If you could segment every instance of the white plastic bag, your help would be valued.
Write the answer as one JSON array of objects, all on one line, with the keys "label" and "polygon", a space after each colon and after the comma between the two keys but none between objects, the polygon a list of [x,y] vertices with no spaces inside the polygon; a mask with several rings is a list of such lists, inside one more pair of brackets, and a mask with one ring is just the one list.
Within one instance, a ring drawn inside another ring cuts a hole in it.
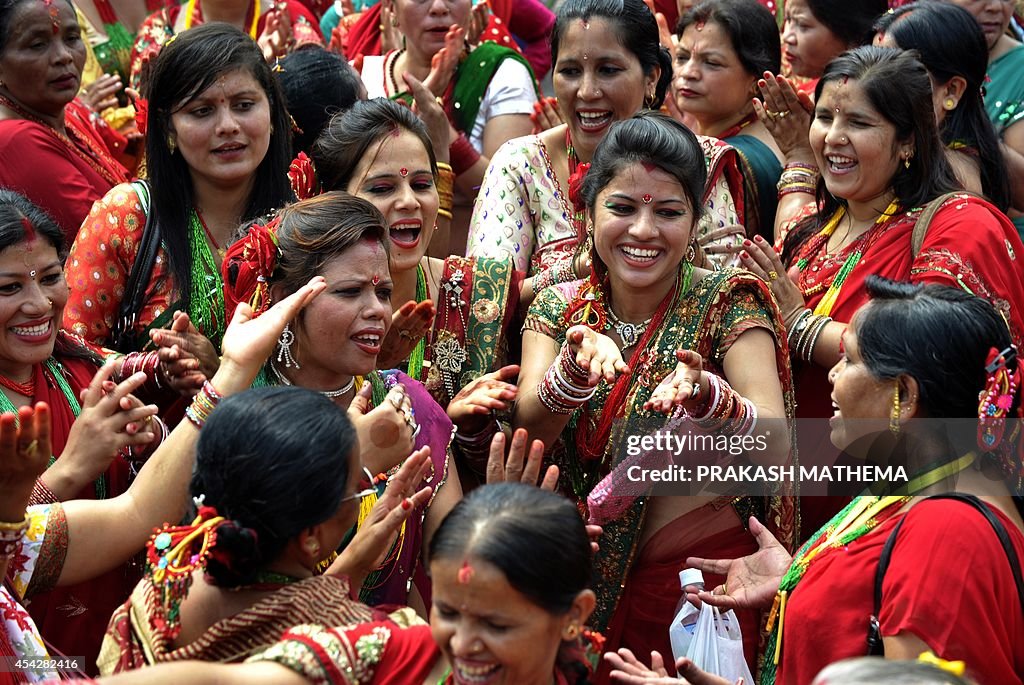
[{"label": "white plastic bag", "polygon": [[702,607],[687,654],[697,667],[705,671],[722,677],[732,684],[742,677],[745,683],[753,683],[753,678],[744,658],[742,635],[738,619],[732,610],[723,612],[705,602]]}]

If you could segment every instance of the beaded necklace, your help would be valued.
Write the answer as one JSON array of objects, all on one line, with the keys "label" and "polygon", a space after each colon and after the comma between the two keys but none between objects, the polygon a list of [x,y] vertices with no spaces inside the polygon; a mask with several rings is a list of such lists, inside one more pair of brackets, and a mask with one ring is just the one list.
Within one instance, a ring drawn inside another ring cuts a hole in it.
[{"label": "beaded necklace", "polygon": [[[587,429],[590,422],[587,417],[581,416],[577,426],[575,440],[577,451],[582,460],[594,462],[604,458],[610,438],[613,423],[621,417],[632,382],[648,346],[655,335],[661,328],[671,304],[680,296],[685,295],[690,289],[693,270],[692,264],[686,261],[681,268],[672,287],[660,303],[648,326],[637,343],[628,363],[629,371],[620,375],[609,393],[605,402],[599,409],[600,415],[592,432]],[[590,402],[583,406],[583,413],[591,413]],[[606,316],[604,326],[608,326]]]},{"label": "beaded necklace", "polygon": [[18,394],[26,397],[33,398],[35,394],[35,380],[34,375],[25,383],[20,383],[0,374],[0,386],[8,389]]},{"label": "beaded necklace", "polygon": [[196,328],[210,339],[214,346],[219,349],[225,326],[224,316],[225,306],[220,270],[211,252],[207,238],[209,234],[197,210],[193,210],[189,219],[191,263],[191,279],[189,315]]},{"label": "beaded necklace", "polygon": [[[429,334],[422,336],[417,343],[410,356],[408,362],[406,372],[409,377],[420,380],[422,375],[426,356],[426,340]],[[429,292],[425,272],[421,262],[417,267],[416,296],[416,303],[424,302],[429,296]]]},{"label": "beaded necklace", "polygon": [[[257,35],[258,21],[260,16],[259,7],[260,0],[253,0],[252,6],[247,12],[246,18],[249,24],[249,28],[248,33],[253,40],[257,40]],[[189,0],[185,10],[186,14],[185,17],[184,30],[191,28],[196,15],[197,5],[197,0]],[[201,5],[198,9],[198,17],[201,24],[203,20]]]},{"label": "beaded necklace", "polygon": [[[81,406],[74,392],[66,380],[64,367],[55,358],[51,357],[44,362],[45,371],[44,375],[54,383],[64,396],[75,418],[81,414]],[[101,473],[94,482],[95,497],[97,500],[106,499],[107,492],[105,475]],[[18,409],[5,394],[0,393],[0,412],[5,413],[9,412],[17,415]],[[52,454],[47,467],[52,466],[57,458]]]},{"label": "beaded necklace", "polygon": [[75,130],[71,119],[65,119],[65,127],[66,133],[60,131],[27,110],[18,103],[0,93],[0,104],[15,112],[23,119],[45,127],[74,154],[84,161],[99,175],[113,186],[124,181],[110,170],[120,167],[119,163],[101,150],[97,149],[88,141],[83,139],[80,133]]},{"label": "beaded necklace", "polygon": [[798,551],[781,581],[765,628],[769,634],[765,654],[771,657],[764,660],[761,683],[775,683],[777,668],[780,659],[787,600],[812,563],[826,550],[843,547],[866,534],[900,512],[903,506],[917,493],[969,467],[975,461],[975,455],[971,453],[955,461],[944,464],[909,481],[903,490],[906,494],[883,496],[857,496]]},{"label": "beaded necklace", "polygon": [[134,36],[118,19],[115,11],[109,0],[94,0],[94,5],[100,17],[107,41],[94,46],[93,50],[99,63],[107,73],[115,72],[119,74],[124,82],[128,82],[131,54],[134,43]]},{"label": "beaded necklace", "polygon": [[[852,250],[834,277],[830,286],[815,308],[814,315],[830,315],[838,298],[843,285],[864,254],[874,241],[888,222],[895,217],[898,209],[898,201],[894,198],[882,214],[877,217],[872,227],[855,241],[856,248]],[[827,255],[827,243],[845,214],[845,208],[840,207],[823,228],[808,245],[807,249],[796,263],[802,273],[810,263],[810,257],[823,249]]]}]

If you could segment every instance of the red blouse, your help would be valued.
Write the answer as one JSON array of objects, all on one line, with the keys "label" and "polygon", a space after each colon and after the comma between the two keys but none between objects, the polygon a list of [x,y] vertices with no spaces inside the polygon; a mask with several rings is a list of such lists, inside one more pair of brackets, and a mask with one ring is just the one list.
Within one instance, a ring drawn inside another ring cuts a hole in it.
[{"label": "red blouse", "polygon": [[[840,659],[867,655],[868,620],[873,610],[874,579],[881,551],[895,524],[905,516],[907,520],[900,531],[885,578],[879,619],[883,638],[906,632],[921,638],[940,658],[965,661],[969,673],[981,684],[1020,685],[1024,680],[1024,619],[1008,559],[993,529],[979,513],[960,501],[936,500],[920,502],[903,515],[893,516],[877,528],[843,548],[826,551],[813,561],[787,601],[782,647],[776,683],[800,685],[810,683],[822,668]],[[1024,560],[1024,535],[1009,518],[992,508],[1009,533],[1019,559]]]}]

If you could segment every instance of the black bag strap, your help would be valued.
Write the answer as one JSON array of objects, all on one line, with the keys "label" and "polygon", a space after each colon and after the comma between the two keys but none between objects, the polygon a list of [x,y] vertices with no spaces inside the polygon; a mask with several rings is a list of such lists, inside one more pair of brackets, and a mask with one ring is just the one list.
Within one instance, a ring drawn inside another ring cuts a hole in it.
[{"label": "black bag strap", "polygon": [[[996,533],[1010,566],[1020,602],[1022,614],[1024,614],[1024,578],[1021,573],[1020,562],[1006,529],[989,507],[976,496],[962,493],[949,493],[928,497],[929,500],[947,499],[962,502],[972,507],[982,515]],[[879,617],[882,600],[882,587],[885,574],[889,565],[899,531],[906,520],[904,515],[890,534],[882,550],[875,576],[874,589],[874,611],[870,618],[868,638],[869,655],[880,656],[885,653],[880,632]]]},{"label": "black bag strap", "polygon": [[135,337],[132,331],[144,302],[147,289],[161,241],[160,228],[152,218],[150,189],[146,181],[138,180],[131,184],[137,193],[141,207],[145,216],[145,224],[136,257],[132,265],[114,324],[110,334],[110,346],[114,349],[125,353],[135,351]]}]

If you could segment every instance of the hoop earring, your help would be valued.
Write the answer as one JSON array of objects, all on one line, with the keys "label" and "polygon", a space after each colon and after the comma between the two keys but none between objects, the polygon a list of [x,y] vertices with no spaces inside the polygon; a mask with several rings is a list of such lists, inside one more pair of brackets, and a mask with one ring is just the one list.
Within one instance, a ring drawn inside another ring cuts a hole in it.
[{"label": "hoop earring", "polygon": [[649,110],[654,109],[655,96],[652,94],[645,96],[644,102],[645,108]]},{"label": "hoop earring", "polygon": [[892,406],[890,415],[889,430],[895,436],[899,434],[900,430],[900,419],[901,413],[900,409],[899,386],[899,382],[897,378],[894,382]]},{"label": "hoop earring", "polygon": [[295,341],[295,336],[293,332],[290,328],[290,323],[284,327],[278,341],[279,349],[277,357],[277,362],[283,362],[286,368],[293,368],[299,369],[302,368],[292,354],[291,348]]}]

